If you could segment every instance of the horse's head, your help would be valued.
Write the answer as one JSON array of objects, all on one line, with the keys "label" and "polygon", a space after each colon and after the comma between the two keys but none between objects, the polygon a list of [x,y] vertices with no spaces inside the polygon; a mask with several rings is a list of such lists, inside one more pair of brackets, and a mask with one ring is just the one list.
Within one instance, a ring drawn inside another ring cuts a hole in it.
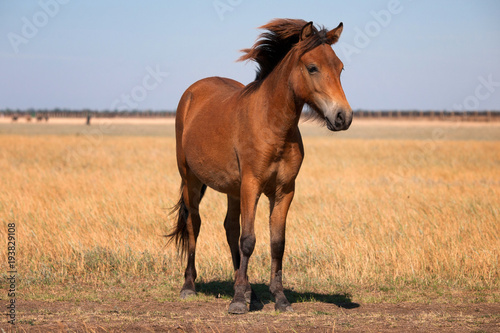
[{"label": "horse's head", "polygon": [[[343,69],[343,64],[332,49],[331,45],[337,42],[341,34],[344,25],[341,22],[337,28],[330,31],[323,30],[319,32],[310,21],[302,27],[297,48],[299,51],[297,64],[292,71],[290,78],[290,85],[294,91],[295,95],[311,107],[317,114],[321,118],[325,121],[328,129],[332,131],[347,130],[352,122],[353,112],[346,98],[340,82],[340,75]],[[323,41],[318,43],[318,40]]]}]

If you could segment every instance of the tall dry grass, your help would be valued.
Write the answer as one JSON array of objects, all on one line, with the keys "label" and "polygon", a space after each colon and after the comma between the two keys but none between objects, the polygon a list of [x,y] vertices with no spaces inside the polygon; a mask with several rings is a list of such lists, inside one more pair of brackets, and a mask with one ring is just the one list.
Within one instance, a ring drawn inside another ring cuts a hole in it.
[{"label": "tall dry grass", "polygon": [[[499,290],[500,218],[500,147],[498,142],[463,141],[459,142],[338,139],[334,137],[305,137],[306,158],[298,178],[296,195],[288,217],[286,250],[284,264],[286,286],[298,290],[317,292],[364,289],[444,286],[448,287]],[[20,283],[26,287],[75,281],[104,281],[118,277],[159,277],[175,289],[181,286],[184,267],[172,246],[167,247],[164,236],[173,222],[167,211],[177,200],[180,180],[176,168],[173,137],[104,137],[95,142],[76,136],[28,136],[2,135],[0,141],[0,219],[2,223],[0,238],[6,241],[7,223],[15,222],[17,227],[17,255]],[[225,196],[209,190],[201,205],[202,226],[197,255],[198,276],[203,281],[232,280],[231,260],[222,224],[225,214]],[[257,245],[250,263],[250,280],[267,284],[270,266],[267,198],[260,201],[256,224]],[[1,251],[0,262],[7,263],[6,255]]]}]

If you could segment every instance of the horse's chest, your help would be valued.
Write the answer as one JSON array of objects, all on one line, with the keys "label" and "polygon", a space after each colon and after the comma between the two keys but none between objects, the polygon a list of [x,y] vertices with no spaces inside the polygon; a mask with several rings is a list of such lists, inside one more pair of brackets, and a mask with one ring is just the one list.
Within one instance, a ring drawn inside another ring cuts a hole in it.
[{"label": "horse's chest", "polygon": [[269,154],[267,159],[262,162],[263,163],[260,176],[266,187],[273,191],[275,188],[288,185],[294,181],[300,169],[303,158],[303,153],[301,149],[292,145],[290,146],[281,147],[274,149],[273,154]]}]

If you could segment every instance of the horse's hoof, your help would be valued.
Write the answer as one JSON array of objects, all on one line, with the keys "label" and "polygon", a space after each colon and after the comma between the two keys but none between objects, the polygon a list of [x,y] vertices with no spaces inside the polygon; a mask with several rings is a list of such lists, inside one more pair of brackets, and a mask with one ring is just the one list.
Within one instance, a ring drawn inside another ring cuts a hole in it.
[{"label": "horse's hoof", "polygon": [[182,291],[181,289],[180,298],[182,299],[186,299],[190,297],[196,296],[196,292],[192,290],[188,289],[183,289]]},{"label": "horse's hoof", "polygon": [[247,290],[244,295],[245,295],[245,300],[247,304],[250,304],[252,300],[252,290]]},{"label": "horse's hoof", "polygon": [[228,313],[233,314],[244,314],[248,312],[248,309],[246,303],[242,302],[236,302],[232,301],[230,305],[228,311]]},{"label": "horse's hoof", "polygon": [[275,305],[275,310],[281,312],[294,312],[293,308],[292,307],[289,302],[277,302]]}]

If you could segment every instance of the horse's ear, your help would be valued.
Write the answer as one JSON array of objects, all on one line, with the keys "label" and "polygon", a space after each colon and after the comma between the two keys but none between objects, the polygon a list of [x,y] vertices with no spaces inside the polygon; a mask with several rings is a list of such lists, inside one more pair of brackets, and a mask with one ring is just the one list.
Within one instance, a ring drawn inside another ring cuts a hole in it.
[{"label": "horse's ear", "polygon": [[301,30],[300,37],[300,41],[301,41],[307,38],[313,34],[314,32],[313,21],[309,22],[305,25],[303,27]]},{"label": "horse's ear", "polygon": [[329,44],[333,44],[337,42],[343,30],[343,23],[341,22],[336,28],[332,30],[327,33],[327,37],[329,41]]}]

